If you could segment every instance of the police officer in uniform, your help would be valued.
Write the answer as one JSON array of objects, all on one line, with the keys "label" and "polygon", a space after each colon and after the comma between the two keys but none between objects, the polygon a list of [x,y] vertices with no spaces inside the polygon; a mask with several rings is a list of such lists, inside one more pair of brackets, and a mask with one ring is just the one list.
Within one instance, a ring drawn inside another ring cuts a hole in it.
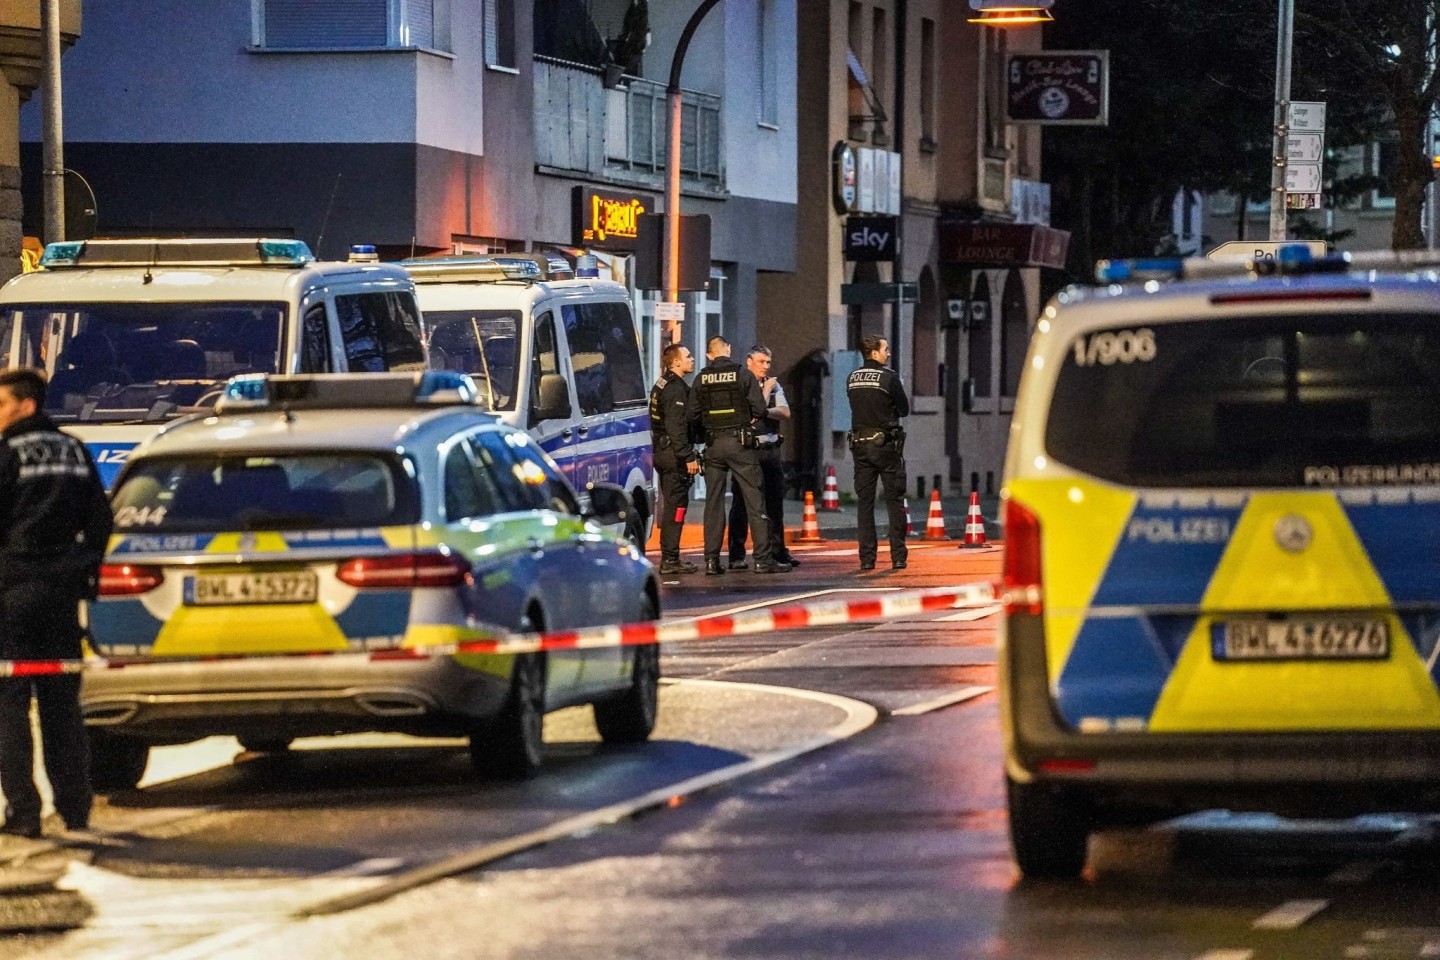
[{"label": "police officer in uniform", "polygon": [[662,501],[659,514],[661,562],[659,572],[663,575],[687,574],[697,572],[697,566],[681,558],[680,541],[692,483],[699,469],[698,454],[691,443],[687,405],[690,389],[683,376],[694,371],[695,362],[689,348],[673,343],[666,346],[661,355],[663,372],[652,388],[649,401],[649,413],[655,467],[659,474]]},{"label": "police officer in uniform", "polygon": [[[77,614],[80,600],[93,597],[98,570],[113,525],[109,504],[92,460],[82,442],[62,432],[42,413],[47,385],[42,372],[30,369],[0,370],[0,659],[26,660],[77,659],[82,656],[82,633]],[[36,838],[41,832],[41,797],[34,782],[30,707],[32,696],[37,703],[46,772],[52,786],[55,807],[69,830],[87,829],[92,802],[88,740],[79,703],[79,674],[0,679],[0,786],[6,798],[5,820],[0,832]]]},{"label": "police officer in uniform", "polygon": [[[780,433],[781,422],[791,420],[791,412],[783,388],[776,378],[769,376],[773,352],[765,345],[757,344],[751,347],[746,357],[746,366],[760,384],[767,407],[766,417],[755,426],[764,502],[769,520],[772,560],[787,564],[793,568],[799,566],[799,560],[791,555],[784,541],[785,530],[783,516],[785,484],[781,447],[783,440]],[[732,479],[729,521],[729,569],[744,569],[748,514],[737,482]]]},{"label": "police officer in uniform", "polygon": [[850,447],[854,461],[854,480],[858,504],[859,557],[861,570],[873,570],[876,562],[877,538],[874,516],[876,482],[881,480],[888,511],[890,554],[893,569],[907,567],[908,552],[903,502],[906,482],[903,448],[905,434],[898,421],[909,414],[909,402],[898,374],[885,366],[890,354],[888,341],[878,336],[866,336],[862,342],[863,364],[848,376],[847,393],[852,415]]},{"label": "police officer in uniform", "polygon": [[754,446],[754,423],[766,416],[766,403],[759,384],[753,374],[730,358],[731,346],[725,338],[716,335],[707,343],[707,366],[698,374],[688,402],[690,421],[703,428],[705,439],[705,479],[707,491],[704,531],[705,574],[718,576],[724,572],[720,556],[725,532],[725,491],[731,472],[737,477],[746,505],[754,547],[755,573],[767,574],[788,571],[790,566],[774,562],[771,556],[768,518],[764,510],[758,454]]}]

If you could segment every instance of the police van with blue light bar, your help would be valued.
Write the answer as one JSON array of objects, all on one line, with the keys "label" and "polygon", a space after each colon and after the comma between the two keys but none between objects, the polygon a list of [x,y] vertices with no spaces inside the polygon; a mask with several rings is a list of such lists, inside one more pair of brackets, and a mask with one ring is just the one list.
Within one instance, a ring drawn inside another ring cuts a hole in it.
[{"label": "police van with blue light bar", "polygon": [[1012,851],[1026,876],[1069,876],[1082,872],[1092,831],[1215,807],[1318,816],[1436,808],[1440,803],[1440,423],[1440,259],[1431,253],[1313,255],[1293,246],[1270,261],[1143,260],[1101,263],[1095,288],[1070,287],[1049,302],[1038,321],[1017,396],[1003,488],[1005,622],[999,660]]},{"label": "police van with blue light bar", "polygon": [[531,773],[543,760],[543,714],[567,706],[589,704],[603,740],[632,743],[648,738],[656,718],[659,653],[656,644],[509,654],[442,654],[428,652],[506,633],[575,629],[658,619],[660,594],[654,569],[629,542],[605,532],[604,525],[622,525],[630,506],[624,491],[604,483],[591,489],[587,508],[533,438],[486,413],[475,382],[451,371],[402,374],[247,375],[228,382],[213,410],[172,421],[139,446],[118,477],[112,497],[116,523],[89,612],[89,646],[107,665],[84,673],[80,702],[92,737],[92,779],[99,791],[131,788],[142,778],[151,747],[228,734],[255,753],[286,750],[294,739],[362,731],[467,738],[477,771],[509,775]]},{"label": "police van with blue light bar", "polygon": [[410,277],[400,268],[379,263],[318,263],[304,242],[287,239],[121,239],[51,243],[44,251],[40,270],[13,278],[0,289],[0,338],[6,365],[42,367],[51,381],[44,413],[86,442],[108,487],[136,443],[167,421],[212,407],[228,377],[245,373],[267,374],[401,371],[425,369],[424,330]]},{"label": "police van with blue light bar", "polygon": [[413,278],[429,330],[431,368],[463,372],[475,378],[485,405],[506,422],[530,432],[580,492],[597,482],[617,483],[628,492],[633,505],[626,534],[638,545],[645,544],[653,511],[653,464],[647,402],[650,379],[644,367],[628,290],[619,283],[598,279],[592,258],[582,257],[573,270],[564,258],[539,253],[411,259],[400,263]]}]

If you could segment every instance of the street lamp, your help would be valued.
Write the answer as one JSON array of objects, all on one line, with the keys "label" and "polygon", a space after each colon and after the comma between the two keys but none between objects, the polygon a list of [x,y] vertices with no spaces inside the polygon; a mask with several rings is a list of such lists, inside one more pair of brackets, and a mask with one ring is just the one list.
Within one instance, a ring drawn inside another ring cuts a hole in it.
[{"label": "street lamp", "polygon": [[995,27],[1019,26],[1053,22],[1054,18],[1049,9],[1053,4],[1053,0],[1029,0],[1025,3],[1014,0],[970,0],[970,6],[978,15],[969,18],[968,22]]}]

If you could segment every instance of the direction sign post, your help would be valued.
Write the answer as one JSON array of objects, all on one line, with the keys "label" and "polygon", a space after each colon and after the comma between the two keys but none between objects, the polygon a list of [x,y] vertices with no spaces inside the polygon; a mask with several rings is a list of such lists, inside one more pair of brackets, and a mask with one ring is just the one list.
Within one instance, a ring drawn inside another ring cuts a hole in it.
[{"label": "direction sign post", "polygon": [[1206,259],[1229,259],[1238,258],[1264,260],[1271,260],[1275,259],[1281,247],[1304,243],[1313,256],[1324,256],[1327,251],[1327,244],[1321,240],[1306,240],[1304,241],[1230,241],[1220,244],[1206,254]]},{"label": "direction sign post", "polygon": [[1326,104],[1322,102],[1293,102],[1289,104],[1287,123],[1285,183],[1286,205],[1287,209],[1319,209],[1322,205],[1324,142]]}]

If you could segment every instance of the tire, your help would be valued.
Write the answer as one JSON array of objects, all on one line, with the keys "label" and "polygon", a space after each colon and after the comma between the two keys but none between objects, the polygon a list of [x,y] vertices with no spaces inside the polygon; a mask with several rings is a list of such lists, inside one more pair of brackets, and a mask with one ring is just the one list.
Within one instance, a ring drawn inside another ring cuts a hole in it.
[{"label": "tire", "polygon": [[621,695],[594,703],[593,708],[595,723],[603,742],[610,744],[632,744],[647,741],[654,728],[658,713],[658,682],[660,674],[659,644],[646,644],[635,647],[631,684]]},{"label": "tire", "polygon": [[289,750],[294,738],[288,737],[242,736],[238,738],[239,743],[244,750],[255,753],[281,753]]},{"label": "tire", "polygon": [[542,653],[516,655],[512,670],[510,688],[505,705],[497,716],[481,724],[470,735],[470,753],[473,766],[480,774],[507,779],[522,779],[533,775],[543,763],[543,723],[545,708],[546,662]]},{"label": "tire", "polygon": [[140,740],[91,730],[90,737],[90,777],[92,789],[98,793],[108,793],[134,789],[143,777],[149,760],[149,744]]},{"label": "tire", "polygon": [[1018,867],[1025,878],[1074,880],[1079,877],[1085,866],[1089,836],[1093,828],[1091,814],[1082,800],[1064,797],[1045,785],[1036,783],[1019,783],[1007,777],[1007,794],[1012,851]]},{"label": "tire", "polygon": [[646,540],[647,517],[640,515],[637,510],[632,508],[625,521],[624,536],[631,544],[638,555],[645,556]]}]

